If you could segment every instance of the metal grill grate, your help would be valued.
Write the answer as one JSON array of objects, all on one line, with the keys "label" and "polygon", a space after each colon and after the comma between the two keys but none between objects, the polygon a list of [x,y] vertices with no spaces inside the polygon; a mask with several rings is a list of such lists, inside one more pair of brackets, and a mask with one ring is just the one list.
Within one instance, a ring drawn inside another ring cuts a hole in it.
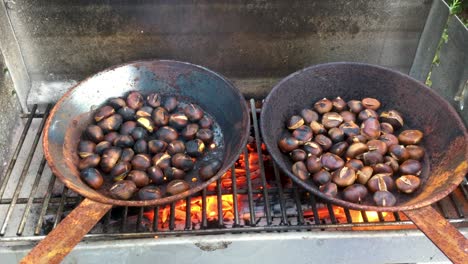
[{"label": "metal grill grate", "polygon": [[[282,174],[263,149],[257,116],[260,110],[255,107],[255,101],[251,99],[252,129],[252,140],[243,152],[243,167],[233,166],[230,173],[216,182],[212,188],[205,189],[199,194],[168,205],[151,208],[138,208],[114,207],[84,239],[115,239],[181,235],[192,235],[276,231],[315,230],[319,231],[336,230],[378,230],[415,228],[404,214],[392,213],[358,212],[331,205],[295,186]],[[62,220],[83,198],[70,191],[52,175],[47,165],[39,143],[44,125],[51,106],[42,113],[37,113],[38,108],[36,104],[29,114],[22,115],[26,120],[23,130],[19,137],[17,145],[0,185],[0,241],[29,241],[40,240]],[[468,211],[468,193],[466,179],[457,190],[435,205],[436,209],[453,224],[464,227],[468,226],[468,218],[464,216]],[[220,216],[225,214],[222,205],[229,201],[230,211],[235,217],[228,219]],[[201,219],[194,219],[195,210],[200,210]],[[240,170],[246,180],[239,183],[239,174]],[[259,162],[249,161],[249,157],[255,157]],[[232,183],[225,187],[225,182]]]}]

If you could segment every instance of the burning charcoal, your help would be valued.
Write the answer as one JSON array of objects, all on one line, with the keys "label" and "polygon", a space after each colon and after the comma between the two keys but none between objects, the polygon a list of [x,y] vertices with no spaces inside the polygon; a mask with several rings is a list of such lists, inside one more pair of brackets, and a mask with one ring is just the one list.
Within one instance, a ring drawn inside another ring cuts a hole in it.
[{"label": "burning charcoal", "polygon": [[129,180],[122,180],[117,182],[116,182],[109,190],[112,195],[113,196],[118,199],[125,200],[126,200],[130,199],[137,190],[137,188],[134,182]]},{"label": "burning charcoal", "polygon": [[161,190],[156,186],[152,185],[149,185],[142,188],[138,191],[138,198],[141,200],[150,200],[159,199],[163,197]]},{"label": "burning charcoal", "polygon": [[355,203],[361,203],[366,196],[367,196],[368,192],[367,188],[364,185],[360,184],[354,184],[347,187],[343,190],[343,198],[348,201]]},{"label": "burning charcoal", "polygon": [[333,104],[329,99],[325,98],[322,99],[318,101],[314,104],[314,108],[319,114],[323,114],[331,111],[333,106]]},{"label": "burning charcoal", "polygon": [[396,185],[398,190],[404,193],[408,193],[406,194],[413,193],[420,185],[420,180],[417,176],[413,175],[403,175],[396,180]]},{"label": "burning charcoal", "polygon": [[85,169],[80,172],[80,176],[83,181],[91,187],[95,189],[99,189],[102,185],[104,181],[102,176],[98,170],[94,168],[88,168],[86,169]]},{"label": "burning charcoal", "polygon": [[169,182],[167,186],[166,190],[168,194],[175,195],[186,191],[190,189],[190,185],[185,181],[183,180],[174,180],[170,182]]}]

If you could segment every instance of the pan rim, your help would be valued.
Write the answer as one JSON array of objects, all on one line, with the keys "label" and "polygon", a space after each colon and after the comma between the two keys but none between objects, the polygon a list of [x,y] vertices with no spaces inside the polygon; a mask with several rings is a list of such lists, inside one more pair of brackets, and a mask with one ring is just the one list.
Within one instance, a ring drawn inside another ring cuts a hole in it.
[{"label": "pan rim", "polygon": [[[340,199],[327,196],[322,193],[316,188],[314,188],[294,175],[290,170],[284,166],[277,156],[270,153],[273,159],[284,173],[296,183],[306,190],[319,197],[324,200],[343,207],[358,210],[385,212],[392,212],[412,210],[428,206],[444,198],[456,189],[463,180],[464,175],[468,172],[468,144],[466,144],[464,156],[466,160],[460,164],[464,166],[457,175],[457,184],[452,184],[446,188],[443,192],[439,192],[436,197],[428,198],[411,205],[405,205],[381,207],[372,205],[366,205],[353,203]],[[292,79],[299,74],[316,69],[333,66],[343,66],[347,65],[364,67],[376,69],[383,71],[388,71],[401,77],[419,83],[423,89],[425,88],[429,95],[439,101],[447,107],[454,116],[456,123],[461,127],[465,127],[463,132],[465,141],[468,142],[468,134],[465,126],[459,115],[447,101],[423,83],[410,76],[389,68],[371,64],[358,62],[350,62],[343,61],[339,62],[334,62],[312,65],[292,73],[279,81],[272,89],[269,94],[265,99],[263,107],[260,116],[260,126],[262,131],[266,130],[265,125],[266,105],[270,104],[271,99],[273,94],[282,87],[284,83]],[[276,144],[264,139],[264,142],[268,150],[274,149],[271,144]]]},{"label": "pan rim", "polygon": [[[142,206],[153,206],[166,204],[180,200],[199,192],[218,179],[230,169],[242,152],[244,147],[247,143],[250,130],[250,117],[248,107],[244,97],[238,88],[232,82],[222,75],[205,67],[191,63],[182,61],[163,59],[147,59],[143,60],[137,60],[119,64],[102,70],[94,74],[87,77],[70,88],[55,104],[51,110],[45,123],[44,132],[42,143],[45,158],[54,175],[66,186],[84,197],[99,203],[121,206],[141,207]],[[183,65],[202,70],[226,83],[229,88],[237,95],[246,124],[244,131],[240,135],[240,148],[232,150],[233,154],[231,159],[226,160],[227,166],[222,167],[218,173],[208,180],[184,192],[175,195],[169,196],[159,199],[141,201],[133,200],[120,200],[111,198],[100,193],[95,190],[92,192],[87,192],[67,179],[52,161],[53,159],[49,150],[48,137],[49,139],[49,129],[53,118],[56,114],[60,107],[73,93],[81,85],[86,82],[97,76],[121,67],[135,65],[141,63],[148,63],[166,65]]]}]

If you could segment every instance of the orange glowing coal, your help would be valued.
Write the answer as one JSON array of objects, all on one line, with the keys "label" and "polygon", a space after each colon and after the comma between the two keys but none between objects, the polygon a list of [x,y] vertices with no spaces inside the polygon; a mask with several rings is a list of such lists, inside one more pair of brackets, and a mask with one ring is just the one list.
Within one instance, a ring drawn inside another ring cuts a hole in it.
[{"label": "orange glowing coal", "polygon": [[[233,194],[221,195],[222,207],[222,213],[223,221],[233,221],[235,216],[234,217],[233,200]],[[191,198],[190,207],[191,223],[200,223],[202,220],[202,214],[203,202],[201,197]],[[218,218],[218,200],[217,196],[213,195],[214,196],[207,196],[206,201],[206,216],[208,221],[217,220]],[[174,212],[176,221],[186,221],[186,211],[187,207],[185,199],[176,203]],[[168,223],[171,211],[169,205],[164,208],[160,209],[158,213],[160,224],[163,226]],[[153,211],[145,213],[146,218],[152,221],[154,220],[154,216]]]}]

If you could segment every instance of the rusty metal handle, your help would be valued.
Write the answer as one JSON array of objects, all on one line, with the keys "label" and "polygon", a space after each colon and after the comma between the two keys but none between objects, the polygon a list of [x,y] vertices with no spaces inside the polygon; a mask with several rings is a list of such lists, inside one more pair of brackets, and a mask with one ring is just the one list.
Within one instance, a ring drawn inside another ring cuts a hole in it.
[{"label": "rusty metal handle", "polygon": [[430,206],[425,207],[404,212],[411,220],[445,255],[454,263],[468,263],[468,240],[451,224],[434,209]]},{"label": "rusty metal handle", "polygon": [[22,259],[20,263],[42,263],[53,264],[60,263],[63,259],[81,240],[96,224],[102,217],[107,212],[111,209],[112,205],[95,202],[89,199],[85,199],[51,232],[37,245],[32,250],[29,254]]}]

